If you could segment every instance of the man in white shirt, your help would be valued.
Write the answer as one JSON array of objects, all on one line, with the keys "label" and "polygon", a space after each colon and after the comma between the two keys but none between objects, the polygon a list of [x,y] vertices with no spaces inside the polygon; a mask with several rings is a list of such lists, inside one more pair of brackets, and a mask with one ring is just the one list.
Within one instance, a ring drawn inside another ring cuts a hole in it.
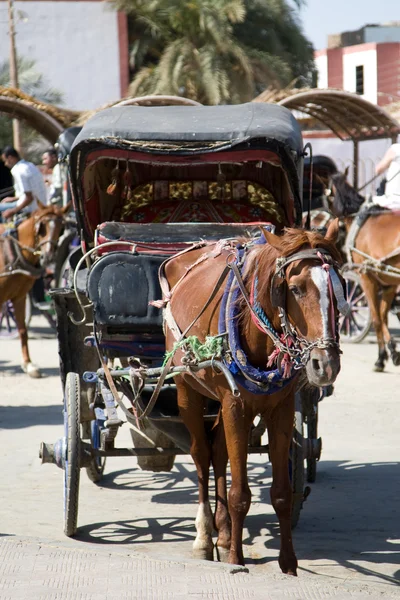
[{"label": "man in white shirt", "polygon": [[48,203],[63,206],[63,184],[61,176],[61,166],[58,162],[57,152],[56,152],[55,148],[50,148],[44,152],[42,156],[42,164],[50,175],[46,173],[45,182],[47,185]]},{"label": "man in white shirt", "polygon": [[384,157],[378,164],[376,168],[376,174],[381,175],[387,170],[385,193],[383,196],[375,196],[373,199],[374,203],[386,208],[393,210],[400,210],[400,143],[395,143],[388,149]]},{"label": "man in white shirt", "polygon": [[4,163],[10,169],[13,176],[15,196],[4,198],[0,204],[0,213],[7,219],[18,213],[29,214],[38,209],[38,200],[42,205],[47,205],[47,198],[46,189],[43,177],[39,169],[32,163],[20,158],[19,154],[12,146],[8,146],[3,149],[2,158]]}]

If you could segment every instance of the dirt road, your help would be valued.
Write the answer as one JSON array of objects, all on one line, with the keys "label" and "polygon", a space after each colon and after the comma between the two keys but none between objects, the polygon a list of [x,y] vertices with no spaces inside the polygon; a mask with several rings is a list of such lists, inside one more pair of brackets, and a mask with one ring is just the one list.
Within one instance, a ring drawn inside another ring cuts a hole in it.
[{"label": "dirt road", "polygon": [[[156,474],[140,471],[134,458],[108,459],[105,478],[98,487],[83,474],[81,480],[79,535],[74,541],[63,537],[63,518],[62,472],[53,465],[41,465],[38,456],[39,443],[43,440],[51,442],[62,436],[61,396],[56,339],[42,320],[36,317],[32,331],[31,350],[33,360],[43,368],[44,378],[32,381],[20,372],[18,341],[0,342],[0,420],[1,442],[0,465],[0,533],[23,538],[61,543],[63,548],[122,553],[173,560],[190,559],[197,499],[195,474],[190,458],[177,458],[172,472]],[[400,581],[400,369],[390,365],[384,374],[373,373],[371,367],[378,353],[372,335],[363,344],[344,346],[343,365],[333,395],[320,404],[320,434],[323,439],[323,449],[316,482],[302,512],[299,524],[293,536],[300,565],[300,576],[318,576],[331,589],[344,589],[350,586],[366,595],[396,595]],[[253,497],[245,532],[245,553],[250,571],[256,576],[277,576],[278,535],[276,518],[269,504],[271,470],[264,458],[252,456],[249,461],[249,474]],[[118,446],[131,445],[128,429],[118,436]]]}]

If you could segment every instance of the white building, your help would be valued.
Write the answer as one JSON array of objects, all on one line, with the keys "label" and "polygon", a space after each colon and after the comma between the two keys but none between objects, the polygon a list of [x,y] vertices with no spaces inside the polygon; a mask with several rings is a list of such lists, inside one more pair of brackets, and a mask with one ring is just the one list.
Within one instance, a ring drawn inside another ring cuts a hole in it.
[{"label": "white building", "polygon": [[[128,58],[128,37],[126,16],[113,10],[107,3],[100,0],[15,0],[14,5],[17,55],[35,60],[37,70],[46,80],[50,87],[58,89],[63,95],[63,106],[70,109],[85,110],[97,108],[106,103],[117,100],[126,94],[129,81]],[[9,58],[9,46],[7,0],[0,0],[0,63]]]},{"label": "white building", "polygon": [[400,22],[386,25],[368,25],[357,31],[328,36],[328,48],[315,52],[315,57],[318,74],[318,87],[342,89],[349,92],[357,93],[370,102],[383,106],[400,100]]}]

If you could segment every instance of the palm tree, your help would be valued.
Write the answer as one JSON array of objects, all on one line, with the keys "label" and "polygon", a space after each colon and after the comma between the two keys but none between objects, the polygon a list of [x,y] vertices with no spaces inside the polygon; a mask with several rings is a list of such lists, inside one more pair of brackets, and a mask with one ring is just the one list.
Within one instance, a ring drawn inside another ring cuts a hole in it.
[{"label": "palm tree", "polygon": [[[184,95],[206,104],[233,103],[250,100],[262,89],[271,84],[277,87],[285,86],[295,77],[310,70],[309,59],[313,65],[312,48],[302,34],[294,9],[290,10],[285,0],[113,0],[116,8],[127,11],[130,16],[131,63],[136,73],[129,90],[132,95],[159,93]],[[276,39],[275,43],[268,43],[271,32]],[[304,61],[304,48],[299,47],[306,45],[308,59]],[[275,35],[276,24],[279,20],[279,34]],[[304,0],[295,0],[300,7]]]},{"label": "palm tree", "polygon": [[[249,56],[253,57],[257,94],[272,84],[279,89],[280,85],[286,86],[291,80],[298,80],[299,86],[313,84],[315,77],[314,49],[303,33],[298,11],[289,5],[286,0],[246,0],[246,20],[234,26],[234,35],[246,50]],[[263,50],[263,55],[267,54],[271,57],[271,61],[268,65],[257,59],[259,49]],[[297,0],[296,3],[299,8],[304,4],[304,0]]]}]

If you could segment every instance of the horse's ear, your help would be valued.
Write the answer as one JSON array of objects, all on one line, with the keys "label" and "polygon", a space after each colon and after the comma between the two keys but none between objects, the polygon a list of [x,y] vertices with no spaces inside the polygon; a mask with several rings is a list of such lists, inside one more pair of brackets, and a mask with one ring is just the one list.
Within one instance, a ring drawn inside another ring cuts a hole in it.
[{"label": "horse's ear", "polygon": [[39,210],[42,210],[46,208],[46,207],[38,198],[37,201],[37,205]]},{"label": "horse's ear", "polygon": [[325,239],[330,242],[335,243],[337,239],[339,231],[339,220],[340,219],[336,218],[330,222],[328,226],[327,231],[325,235]]},{"label": "horse's ear", "polygon": [[72,205],[72,202],[69,202],[66,206],[61,209],[61,213],[64,215],[68,213],[71,209]]},{"label": "horse's ear", "polygon": [[349,165],[345,168],[344,175],[344,179],[346,182],[348,177],[349,171],[349,167],[350,169]]},{"label": "horse's ear", "polygon": [[281,238],[278,236],[268,231],[264,230],[264,235],[266,239],[267,243],[280,252],[281,248]]}]

